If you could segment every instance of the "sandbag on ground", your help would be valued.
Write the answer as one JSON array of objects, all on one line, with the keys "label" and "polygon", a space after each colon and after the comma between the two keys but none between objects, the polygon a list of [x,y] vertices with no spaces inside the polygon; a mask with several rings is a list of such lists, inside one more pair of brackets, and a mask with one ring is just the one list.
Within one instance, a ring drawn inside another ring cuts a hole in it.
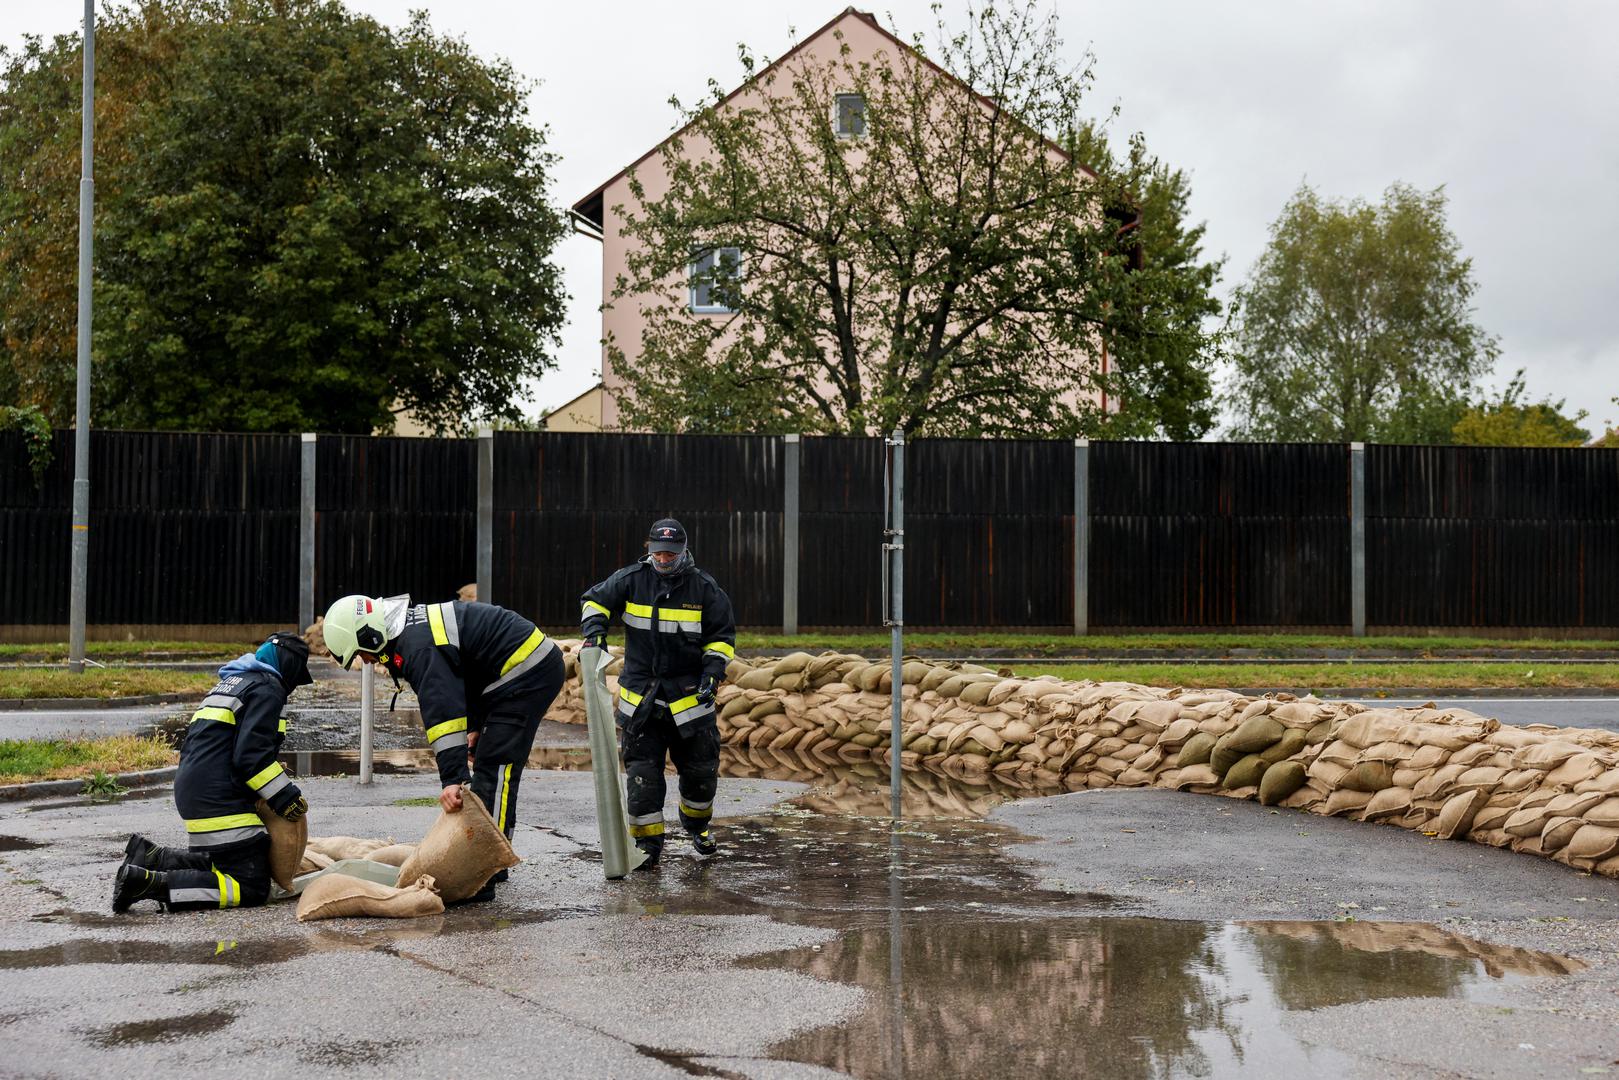
[{"label": "sandbag on ground", "polygon": [[255,811],[265,826],[270,838],[270,866],[272,879],[283,889],[290,890],[299,871],[308,840],[308,828],[307,815],[294,822],[286,820],[275,813],[263,799],[256,801]]},{"label": "sandbag on ground", "polygon": [[377,849],[366,856],[367,861],[383,863],[397,867],[401,867],[416,850],[417,845],[400,843]]},{"label": "sandbag on ground", "polygon": [[442,811],[415,851],[402,865],[397,881],[409,882],[426,875],[434,879],[438,892],[445,903],[454,903],[474,895],[499,870],[517,865],[521,861],[480,800],[467,786],[462,786],[462,810],[455,813]]},{"label": "sandbag on ground", "polygon": [[314,852],[335,861],[368,858],[373,852],[394,844],[393,838],[361,838],[349,836],[327,836],[325,837],[309,837],[305,850]]},{"label": "sandbag on ground", "polygon": [[443,913],[444,901],[435,893],[433,878],[423,875],[405,889],[346,875],[327,872],[308,883],[301,896],[296,915],[299,922],[346,917],[412,918]]}]

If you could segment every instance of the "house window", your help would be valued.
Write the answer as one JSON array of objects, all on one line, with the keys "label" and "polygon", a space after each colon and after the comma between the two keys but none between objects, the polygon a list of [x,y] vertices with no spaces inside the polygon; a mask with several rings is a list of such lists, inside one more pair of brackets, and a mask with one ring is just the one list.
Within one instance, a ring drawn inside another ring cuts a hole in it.
[{"label": "house window", "polygon": [[853,138],[863,136],[866,131],[866,104],[862,95],[857,93],[836,94],[834,108],[834,128],[837,136]]},{"label": "house window", "polygon": [[735,247],[695,249],[690,267],[691,311],[703,313],[728,313],[739,309],[742,256],[740,249]]}]

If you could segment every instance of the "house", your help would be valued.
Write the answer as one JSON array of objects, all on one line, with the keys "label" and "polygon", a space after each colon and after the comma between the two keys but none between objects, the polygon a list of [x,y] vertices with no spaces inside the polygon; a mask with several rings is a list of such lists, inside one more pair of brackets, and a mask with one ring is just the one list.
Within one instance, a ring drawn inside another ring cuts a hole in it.
[{"label": "house", "polygon": [[603,382],[599,381],[582,393],[546,413],[541,423],[543,430],[561,432],[584,432],[604,430],[604,412],[609,399]]},{"label": "house", "polygon": [[[602,297],[609,300],[621,275],[627,275],[628,257],[636,240],[621,233],[622,217],[613,208],[635,204],[631,186],[632,173],[645,186],[647,199],[657,198],[668,191],[668,181],[658,161],[666,138],[573,205],[570,212],[577,230],[602,242]],[[771,92],[768,73],[801,65],[814,68],[841,60],[857,64],[912,47],[882,27],[872,14],[849,7],[725,98],[718,107],[724,108],[744,92]],[[740,264],[744,254],[735,248],[721,248],[697,255],[688,270],[695,284],[687,291],[687,309],[696,317],[723,318],[729,314],[721,288],[695,283],[724,275],[726,267]],[[602,341],[614,341],[623,352],[625,363],[634,364],[647,322],[635,297],[605,306],[602,315]],[[589,410],[602,430],[622,430],[620,399],[625,383],[604,345],[599,403]],[[865,128],[865,104],[858,94],[838,94],[827,120],[840,136],[858,136]],[[965,98],[992,108],[992,103],[960,83]],[[1088,349],[1084,358],[1097,357],[1104,372],[1107,367],[1106,351],[1099,346],[1093,355]],[[1067,163],[1069,157],[1060,147],[1048,142],[1050,155]],[[1074,389],[1062,394],[1070,402],[1091,391]],[[1099,394],[1095,399],[1105,410],[1115,405]],[[942,79],[955,77],[928,62]],[[572,402],[557,411],[579,410]],[[790,86],[791,78],[779,82]]]}]

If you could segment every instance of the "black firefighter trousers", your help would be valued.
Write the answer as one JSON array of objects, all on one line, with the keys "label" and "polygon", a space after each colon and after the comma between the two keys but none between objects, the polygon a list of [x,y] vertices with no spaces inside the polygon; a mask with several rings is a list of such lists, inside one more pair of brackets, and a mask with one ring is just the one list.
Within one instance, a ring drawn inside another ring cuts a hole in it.
[{"label": "black firefighter trousers", "polygon": [[680,824],[690,833],[700,833],[709,827],[719,771],[720,741],[716,722],[711,718],[700,723],[699,730],[683,738],[667,707],[657,705],[650,691],[635,715],[626,721],[621,730],[621,752],[627,773],[626,804],[631,834],[640,848],[655,856],[661,852],[665,830],[663,810],[666,795],[665,758],[672,760],[678,775]]},{"label": "black firefighter trousers", "polygon": [[[479,710],[482,715],[474,720],[478,737],[472,749],[472,777],[470,785],[508,839],[513,836],[517,817],[519,785],[541,720],[562,688],[565,670],[560,649],[551,649],[548,656],[531,678],[532,688],[501,698]],[[505,881],[503,870],[495,880]]]}]

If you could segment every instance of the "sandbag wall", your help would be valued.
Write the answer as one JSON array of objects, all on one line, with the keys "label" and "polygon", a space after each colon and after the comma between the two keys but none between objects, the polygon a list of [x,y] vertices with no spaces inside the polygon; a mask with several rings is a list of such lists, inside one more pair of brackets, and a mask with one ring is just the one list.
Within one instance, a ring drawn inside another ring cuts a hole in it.
[{"label": "sandbag wall", "polygon": [[[1280,694],[1254,698],[1223,690],[1160,689],[1132,684],[1013,678],[978,666],[909,660],[903,664],[902,768],[1038,791],[1157,786],[1220,795],[1409,828],[1446,839],[1466,839],[1552,858],[1580,870],[1619,878],[1619,735],[1604,730],[1505,725],[1463,709],[1380,708]],[[849,655],[795,653],[778,660],[733,661],[717,698],[722,741],[753,755],[772,754],[804,761],[888,763],[892,665]],[[585,722],[575,642],[564,642],[569,680],[549,715],[564,722]],[[619,662],[607,669],[613,690]]]}]

